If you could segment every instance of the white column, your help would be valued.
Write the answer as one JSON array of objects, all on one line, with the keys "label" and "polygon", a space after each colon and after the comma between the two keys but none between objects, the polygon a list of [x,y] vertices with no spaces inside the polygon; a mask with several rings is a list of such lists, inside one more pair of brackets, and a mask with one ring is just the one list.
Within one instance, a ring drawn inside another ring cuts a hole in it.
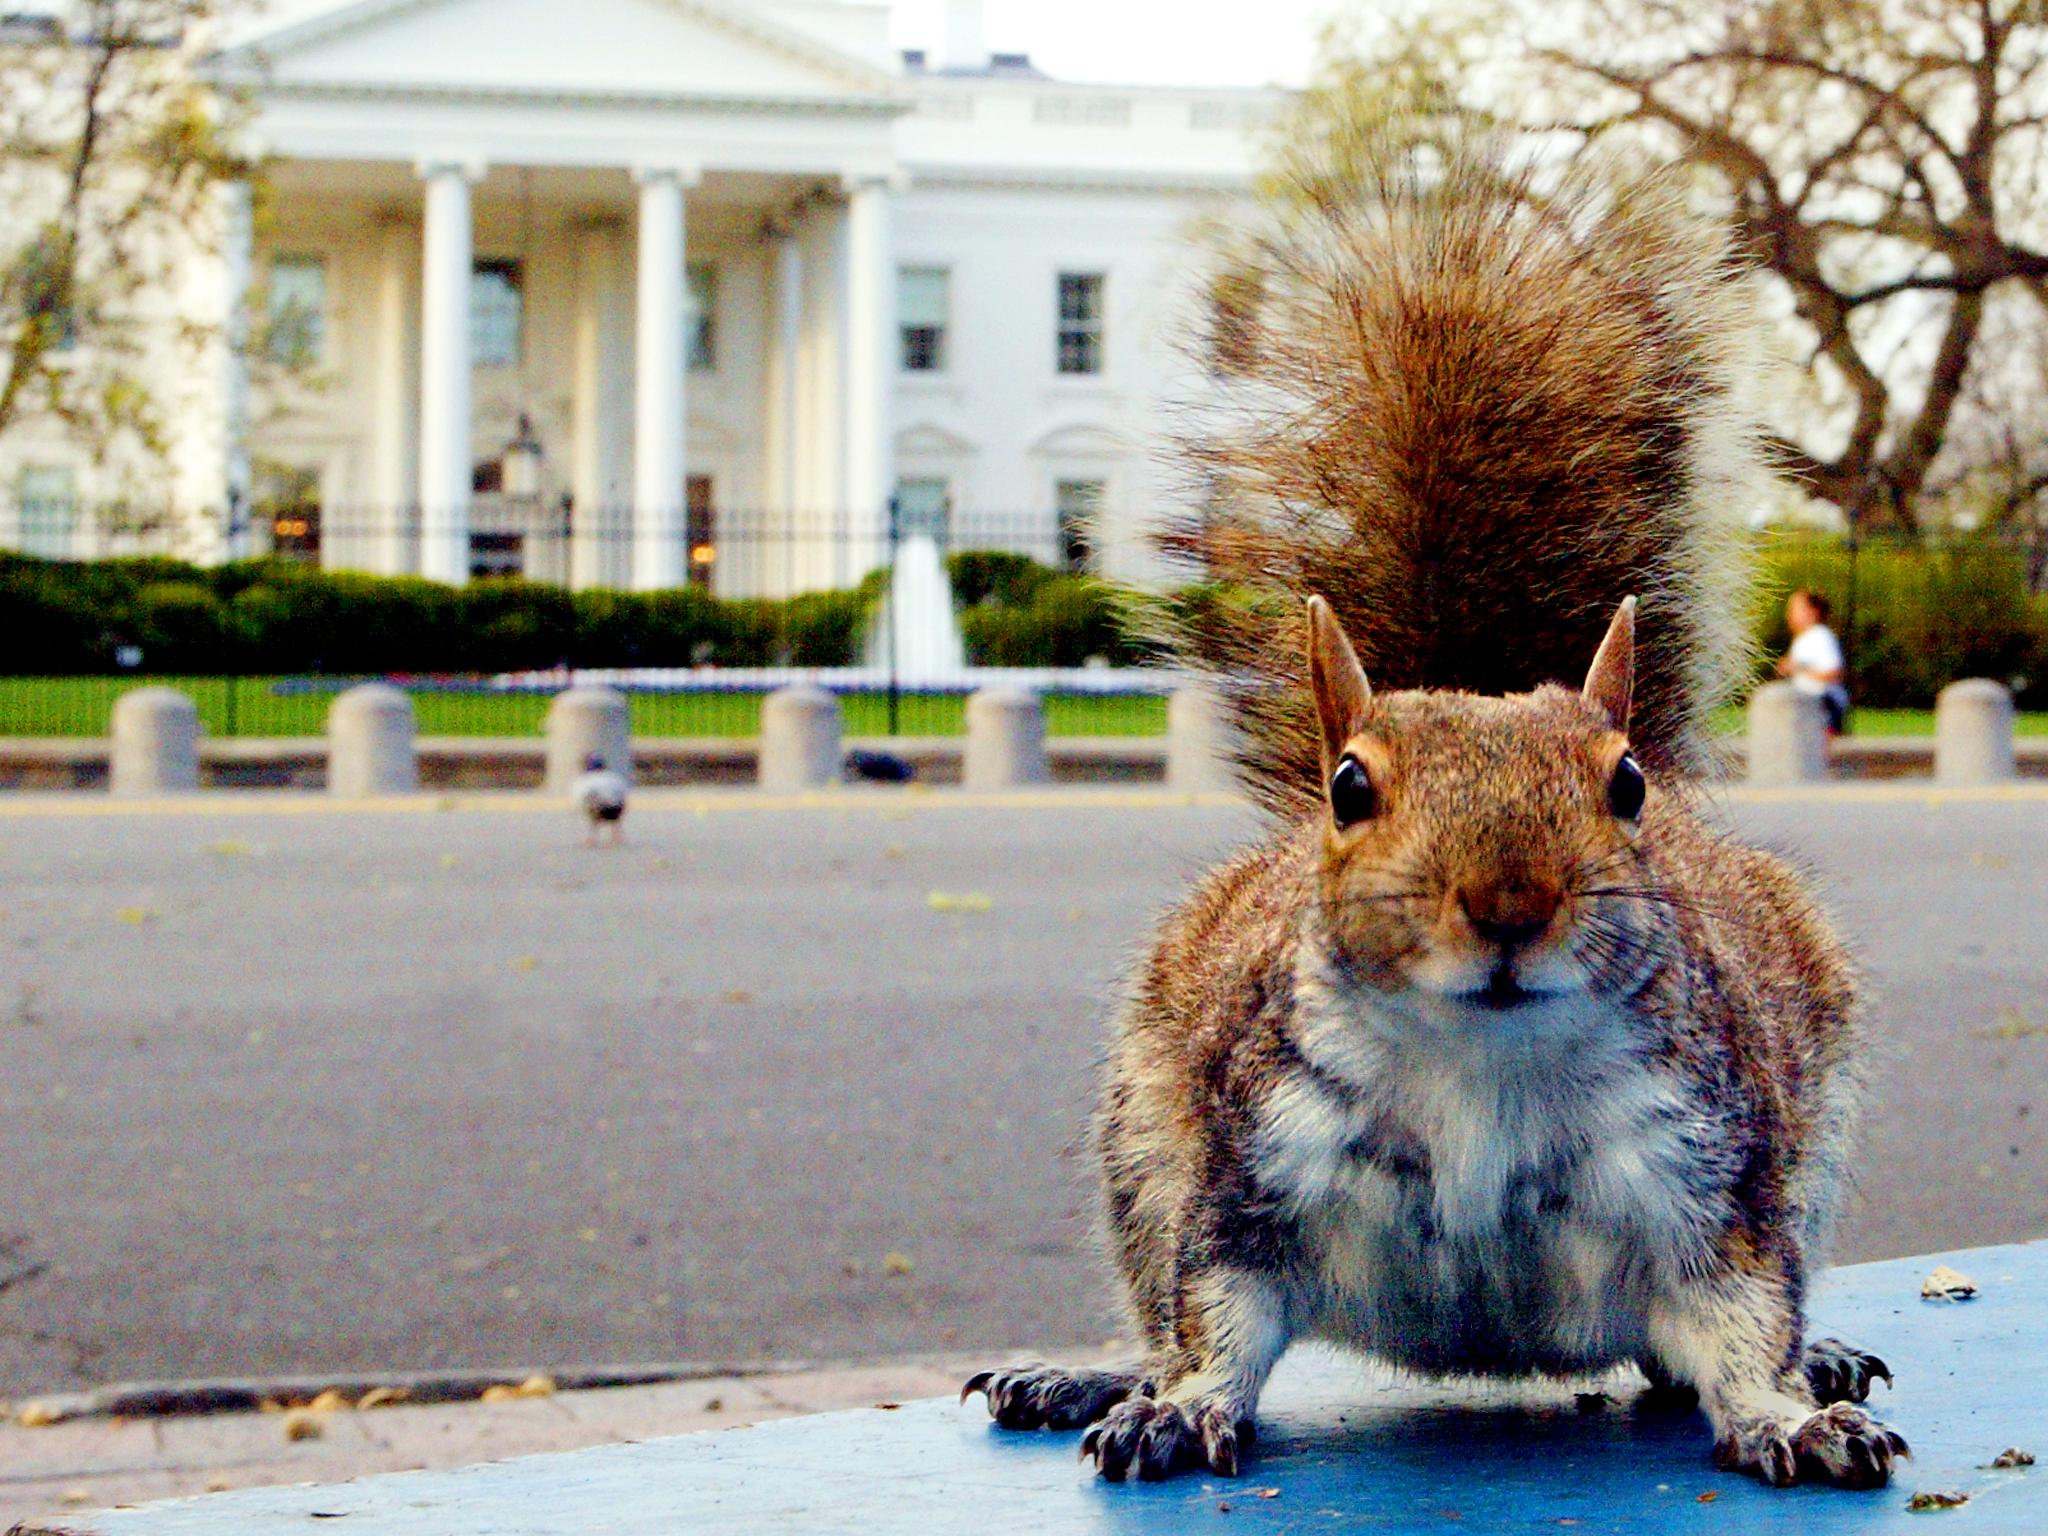
[{"label": "white column", "polygon": [[625,366],[623,329],[618,319],[618,228],[610,223],[595,223],[581,231],[572,366],[571,492],[573,496],[570,581],[575,589],[624,584],[627,529],[620,518],[627,496],[619,477],[623,460],[618,453],[620,392]]},{"label": "white column", "polygon": [[894,492],[891,408],[895,372],[891,341],[895,332],[895,260],[891,218],[892,182],[887,176],[848,178],[844,257],[842,266],[844,499],[850,544],[850,563],[839,573],[842,583],[856,579],[882,560],[889,497]]},{"label": "white column", "polygon": [[772,476],[784,516],[794,525],[799,501],[799,388],[804,326],[804,261],[801,245],[793,229],[779,231],[775,237],[775,359],[773,374],[777,385],[775,408],[777,453]]},{"label": "white column", "polygon": [[419,495],[421,512],[420,571],[426,578],[456,584],[467,583],[469,564],[468,516],[473,478],[469,317],[472,264],[471,184],[481,176],[481,166],[457,162],[431,162],[419,167],[426,187],[423,252]]},{"label": "white column", "polygon": [[[167,441],[162,493],[176,518],[177,553],[205,565],[251,553],[245,530],[249,476],[247,437],[249,406],[247,302],[253,256],[249,187],[234,181],[214,187],[162,295],[171,331],[190,338],[176,354],[180,364],[174,391],[182,428]],[[105,547],[89,530],[89,518],[72,550],[77,555]]]},{"label": "white column", "polygon": [[363,525],[357,538],[370,569],[383,574],[407,574],[416,570],[415,523],[418,495],[419,452],[414,430],[418,419],[415,388],[419,375],[413,356],[413,236],[406,224],[394,218],[379,231],[374,320],[372,482],[370,504],[347,514]]},{"label": "white column", "polygon": [[681,586],[686,578],[683,545],[686,407],[685,290],[685,191],[696,177],[673,166],[636,171],[639,190],[635,383],[634,493],[632,586],[639,591]]},{"label": "white column", "polygon": [[253,224],[250,186],[243,182],[230,182],[219,188],[222,221],[223,313],[223,548],[227,559],[243,558],[253,552],[250,523],[251,466],[248,446],[250,405],[248,301],[253,262]]}]

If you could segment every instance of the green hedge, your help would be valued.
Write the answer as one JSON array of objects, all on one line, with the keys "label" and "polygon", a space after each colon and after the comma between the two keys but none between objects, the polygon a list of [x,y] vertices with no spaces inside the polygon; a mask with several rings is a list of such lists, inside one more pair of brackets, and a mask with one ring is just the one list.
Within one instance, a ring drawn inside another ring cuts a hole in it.
[{"label": "green hedge", "polygon": [[1053,570],[1024,556],[1001,551],[972,550],[952,554],[947,561],[968,659],[974,665],[1079,667],[1097,658],[1117,667],[1140,664],[1148,652],[1131,634],[1122,617],[1123,593],[1097,578]]},{"label": "green hedge", "polygon": [[1823,593],[1834,606],[1833,628],[1847,641],[1856,704],[1873,708],[1926,708],[1946,684],[1967,677],[1988,677],[2012,686],[2022,708],[2048,708],[2048,596],[2029,591],[2024,557],[2015,550],[1984,540],[1965,540],[1934,548],[1879,544],[1858,548],[1853,555],[1842,541],[1784,537],[1767,542],[1756,632],[1766,659],[1781,655],[1789,641],[1783,613],[1785,595],[1800,586]]},{"label": "green hedge", "polygon": [[[415,578],[373,576],[271,560],[204,568],[156,558],[71,564],[0,553],[0,626],[17,639],[0,658],[0,673],[43,676],[86,675],[113,670],[120,646],[140,646],[145,671],[158,674],[298,674],[485,673],[555,666],[845,665],[857,662],[887,574],[877,571],[853,589],[808,593],[785,599],[720,599],[693,588],[646,593],[601,589],[580,592],[519,580],[480,581],[459,589]],[[1129,665],[1143,653],[1124,633],[1117,590],[1093,578],[1058,572],[1018,555],[970,550],[949,559],[967,652],[977,665],[1078,666],[1094,657]]]},{"label": "green hedge", "polygon": [[[843,665],[859,660],[870,616],[887,578],[879,571],[855,588],[780,599],[718,599],[694,588],[643,594],[603,589],[575,593],[525,581],[483,581],[461,588],[263,560],[206,568],[158,559],[60,563],[0,552],[0,673],[35,676],[89,675],[114,670],[117,646],[139,645],[147,673],[194,675],[484,673],[554,666]],[[1989,676],[2012,684],[2025,708],[2048,708],[2048,598],[2029,592],[2021,556],[1986,542],[1964,542],[1937,549],[1868,546],[1856,552],[1853,632],[1849,624],[1850,554],[1839,541],[1780,537],[1766,543],[1756,633],[1766,657],[1784,650],[1783,594],[1798,585],[1829,595],[1851,648],[1858,703],[1870,707],[1927,707],[1944,684],[1965,676]],[[1143,663],[1153,654],[1126,618],[1133,594],[1002,551],[963,551],[947,559],[969,660],[982,665],[1079,666],[1097,656],[1117,666]],[[1191,587],[1164,599],[1183,623],[1243,622],[1222,616],[1239,601],[1225,590]]]},{"label": "green hedge", "polygon": [[341,674],[494,672],[549,667],[567,660],[579,666],[838,665],[855,660],[879,583],[781,600],[722,600],[692,588],[641,594],[597,589],[578,593],[526,581],[484,581],[459,589],[417,579],[330,572],[280,561],[243,562],[209,569],[156,559],[66,564],[0,553],[0,630],[11,636],[0,669],[13,675],[75,675],[111,671],[121,645],[140,646],[145,671],[162,674]]}]

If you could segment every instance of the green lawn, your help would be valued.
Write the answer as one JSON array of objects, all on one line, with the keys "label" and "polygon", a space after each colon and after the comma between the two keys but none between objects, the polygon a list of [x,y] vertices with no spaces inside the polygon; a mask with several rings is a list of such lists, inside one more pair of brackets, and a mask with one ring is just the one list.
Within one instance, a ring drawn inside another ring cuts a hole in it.
[{"label": "green lawn", "polygon": [[[1934,732],[1934,713],[1930,710],[1860,708],[1851,711],[1848,734],[1852,736],[1932,736]],[[2048,712],[2021,712],[2016,717],[2016,735],[2032,737],[2048,736]],[[1744,711],[1737,706],[1716,711],[1715,724],[1723,734],[1736,735],[1744,730]]]},{"label": "green lawn", "polygon": [[[321,734],[333,694],[278,692],[278,678],[0,678],[0,737],[104,736],[113,701],[124,691],[149,684],[176,687],[195,699],[207,732],[215,736],[313,736]],[[536,736],[541,732],[548,696],[418,689],[412,691],[421,735],[432,736]],[[740,693],[644,693],[631,695],[634,732],[644,736],[751,736],[758,731],[760,696]],[[1146,736],[1164,734],[1165,698],[1056,694],[1045,699],[1049,735]],[[961,697],[905,695],[899,701],[897,733],[915,736],[956,736],[964,730],[964,701]],[[1932,711],[1859,709],[1851,717],[1851,735],[1932,735]],[[887,698],[863,693],[842,698],[848,735],[889,734]],[[2048,737],[2048,711],[2019,715],[2018,734]],[[1744,721],[1740,707],[1719,711],[1715,722],[1726,734],[1740,733]]]},{"label": "green lawn", "polygon": [[[311,736],[321,734],[333,694],[277,692],[275,678],[0,678],[0,737],[104,736],[114,699],[137,686],[175,687],[194,699],[208,734],[216,736]],[[538,736],[549,701],[547,696],[412,689],[421,736]],[[750,736],[758,732],[760,696],[740,693],[643,693],[630,696],[634,733],[645,736]],[[1045,700],[1050,735],[1159,735],[1165,730],[1165,698],[1053,694]],[[959,697],[902,696],[896,728],[903,735],[959,735],[964,729],[964,701]],[[846,731],[853,736],[889,733],[888,700],[883,694],[844,697]]]}]

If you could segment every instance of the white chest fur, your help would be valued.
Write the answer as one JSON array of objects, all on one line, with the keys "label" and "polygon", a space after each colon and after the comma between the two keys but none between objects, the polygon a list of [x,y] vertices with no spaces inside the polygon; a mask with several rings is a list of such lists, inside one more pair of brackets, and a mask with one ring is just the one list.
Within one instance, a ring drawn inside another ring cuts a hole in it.
[{"label": "white chest fur", "polygon": [[1302,1247],[1294,1277],[1299,1326],[1421,1369],[1451,1371],[1579,1370],[1629,1358],[1642,1350],[1644,1309],[1656,1288],[1697,1262],[1718,1213],[1724,1184],[1718,1128],[1689,1107],[1675,1085],[1645,1061],[1634,1029],[1587,996],[1505,1014],[1464,1017],[1375,1009],[1320,985],[1308,989],[1299,1044],[1313,1069],[1293,1075],[1267,1098],[1252,1159],[1259,1181],[1292,1220]]}]

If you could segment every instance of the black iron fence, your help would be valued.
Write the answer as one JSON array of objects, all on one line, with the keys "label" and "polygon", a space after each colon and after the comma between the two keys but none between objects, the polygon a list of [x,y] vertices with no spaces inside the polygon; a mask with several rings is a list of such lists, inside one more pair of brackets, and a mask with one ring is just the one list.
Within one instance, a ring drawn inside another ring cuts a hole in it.
[{"label": "black iron fence", "polygon": [[[102,736],[118,694],[153,681],[185,689],[215,736],[317,735],[336,690],[368,677],[395,680],[413,693],[424,735],[528,735],[538,731],[549,697],[585,669],[627,669],[637,730],[652,735],[751,735],[765,682],[740,680],[743,668],[865,669],[835,674],[855,734],[957,732],[970,668],[1136,669],[1154,660],[1124,620],[1131,592],[1159,582],[1136,519],[1105,514],[1098,487],[1061,484],[1053,506],[1037,512],[958,510],[914,487],[884,516],[689,509],[662,534],[661,566],[678,584],[642,591],[650,534],[626,512],[587,517],[480,495],[463,538],[471,578],[459,587],[414,579],[433,524],[408,509],[381,515],[298,505],[267,510],[258,533],[110,508],[89,519],[38,512],[30,554],[0,553],[0,736]],[[2010,684],[2024,709],[2048,708],[2048,532],[2029,527],[1932,539],[1763,536],[1768,587],[1808,586],[1832,599],[1858,710],[1925,709],[1948,681],[1984,675]],[[1051,730],[1108,735],[1164,727],[1157,681],[1137,675],[1111,689],[1064,688],[1048,673]],[[1787,640],[1775,609],[1758,617],[1759,649],[1776,656]],[[0,503],[0,547],[21,545],[22,511]],[[228,532],[247,558],[223,562]]]},{"label": "black iron fence", "polygon": [[[658,736],[752,735],[769,679],[747,668],[834,669],[852,733],[957,733],[972,667],[1091,668],[1083,686],[1063,686],[1048,672],[1048,727],[1056,734],[1121,734],[1164,729],[1158,685],[1142,678],[1109,686],[1101,669],[1145,662],[1120,621],[1118,592],[1102,576],[1099,500],[1062,499],[1046,513],[956,513],[940,500],[908,496],[877,516],[686,509],[658,533],[628,512],[587,517],[480,496],[461,536],[410,509],[373,514],[300,505],[270,509],[254,529],[201,519],[103,514],[89,524],[41,513],[30,554],[0,557],[0,618],[19,638],[0,659],[0,736],[101,736],[120,693],[153,682],[188,691],[213,736],[317,735],[336,691],[368,677],[396,681],[413,695],[423,735],[537,734],[550,696],[592,668],[622,673],[640,733]],[[415,579],[461,550],[468,579],[458,586]]]},{"label": "black iron fence", "polygon": [[1108,516],[1101,481],[1057,481],[1045,510],[954,508],[941,492],[926,493],[911,481],[889,507],[869,510],[725,508],[698,496],[654,516],[625,505],[579,509],[571,503],[480,493],[460,519],[415,506],[328,506],[312,500],[262,503],[252,510],[182,512],[123,503],[89,506],[64,497],[0,497],[0,546],[55,560],[155,558],[204,564],[264,558],[323,569],[483,580],[510,578],[577,587],[638,587],[649,569],[667,572],[674,582],[728,595],[761,595],[849,586],[889,560],[891,547],[924,538],[947,550],[1002,548],[1072,572],[1098,569],[1105,553],[1102,530],[1131,526],[1125,555],[1142,541],[1131,520]]}]

